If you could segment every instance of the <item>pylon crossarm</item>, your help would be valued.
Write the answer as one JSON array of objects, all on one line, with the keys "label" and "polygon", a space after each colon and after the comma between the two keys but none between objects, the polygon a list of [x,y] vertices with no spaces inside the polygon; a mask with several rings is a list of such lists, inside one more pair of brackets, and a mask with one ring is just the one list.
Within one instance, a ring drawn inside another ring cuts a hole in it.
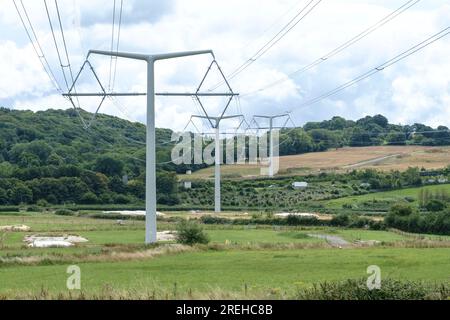
[{"label": "pylon crossarm", "polygon": [[209,97],[218,96],[237,96],[240,94],[231,92],[229,93],[226,92],[222,93],[212,93],[208,92],[202,93],[203,92],[187,93],[174,93],[166,92],[163,92],[159,93],[155,93],[156,96],[194,96],[192,97],[199,96],[205,96]]},{"label": "pylon crossarm", "polygon": [[[125,93],[109,92],[101,93],[103,92],[95,93],[96,92],[89,93],[74,93],[68,92],[70,93],[67,93],[61,94],[66,97],[71,96],[73,97],[78,96],[134,96],[145,96],[148,94],[144,93],[133,92]],[[155,93],[156,96],[237,96],[240,94],[234,93],[173,93],[165,92],[163,93]]]},{"label": "pylon crossarm", "polygon": [[104,92],[106,93],[68,93],[62,94],[63,96],[68,97],[80,97],[99,96],[142,96],[146,96],[146,93],[113,93],[115,92],[108,93]]}]

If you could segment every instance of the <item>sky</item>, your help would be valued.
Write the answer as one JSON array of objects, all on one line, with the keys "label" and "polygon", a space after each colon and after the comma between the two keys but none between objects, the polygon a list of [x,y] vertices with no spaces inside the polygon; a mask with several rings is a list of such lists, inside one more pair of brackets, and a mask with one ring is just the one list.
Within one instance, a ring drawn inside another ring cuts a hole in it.
[{"label": "sky", "polygon": [[[356,120],[367,115],[384,114],[392,123],[411,124],[419,122],[434,126],[450,124],[450,35],[375,75],[332,96],[310,105],[303,104],[376,67],[442,30],[450,26],[450,2],[446,0],[422,0],[391,21],[361,40],[306,72],[289,77],[291,73],[320,58],[374,24],[404,4],[406,0],[316,0],[317,6],[264,54],[229,82],[232,90],[241,96],[229,104],[226,115],[243,114],[249,120],[256,114],[272,115],[289,112],[296,126],[311,121],[319,121],[338,116]],[[226,77],[248,60],[283,28],[311,0],[226,0],[165,0],[124,0],[120,31],[119,51],[149,53],[212,49],[218,64]],[[73,106],[61,96],[44,70],[24,30],[12,0],[0,0],[0,106],[21,110],[67,109]],[[57,0],[73,74],[78,74],[89,49],[110,50],[113,31],[113,0]],[[195,92],[212,61],[211,55],[198,56],[157,62],[155,68],[156,92]],[[125,59],[112,60],[105,56],[91,56],[89,60],[103,85],[110,92],[146,92],[146,67],[144,62]],[[62,91],[67,92],[72,83],[67,67],[61,68],[43,1],[22,0],[40,44]],[[199,104],[189,97],[156,97],[156,126],[182,130],[193,114],[202,114]],[[121,97],[105,100],[99,111],[133,121],[145,122],[146,114],[146,97]],[[89,69],[84,68],[76,83],[77,92],[100,92],[100,86]],[[63,65],[67,65],[54,0],[47,3]],[[226,105],[226,97],[202,98],[202,103],[209,115],[219,116]],[[219,71],[214,64],[200,90],[206,92],[223,82]],[[78,99],[74,104],[92,112],[97,108],[100,97]],[[116,11],[113,46],[116,51],[120,0],[116,0]],[[284,81],[263,91],[254,92],[280,79]],[[236,126],[239,120],[227,120],[227,127]],[[228,92],[227,86],[222,85],[213,92]],[[62,68],[66,73],[68,85],[64,81]],[[200,122],[197,126],[207,127],[208,123]],[[15,0],[23,15],[20,1]]]}]

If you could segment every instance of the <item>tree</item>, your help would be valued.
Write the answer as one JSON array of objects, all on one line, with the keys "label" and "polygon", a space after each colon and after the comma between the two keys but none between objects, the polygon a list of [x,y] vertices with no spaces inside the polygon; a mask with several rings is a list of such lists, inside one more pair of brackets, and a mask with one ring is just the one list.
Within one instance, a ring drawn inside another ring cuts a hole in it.
[{"label": "tree", "polygon": [[108,179],[105,175],[101,173],[97,173],[89,171],[84,171],[81,176],[81,180],[86,184],[91,191],[93,191],[96,195],[100,195],[102,193],[106,192],[108,189]]},{"label": "tree", "polygon": [[145,184],[142,180],[134,179],[130,181],[129,181],[127,185],[128,192],[140,199],[145,199]]},{"label": "tree", "polygon": [[97,196],[93,193],[92,192],[88,192],[84,194],[83,194],[80,200],[80,203],[85,204],[95,204],[99,202],[99,200]]},{"label": "tree", "polygon": [[10,157],[13,162],[17,163],[21,163],[26,164],[23,166],[29,166],[30,164],[29,160],[30,158],[36,161],[37,165],[46,164],[48,158],[52,152],[52,148],[44,141],[40,140],[36,140],[29,143],[23,143],[17,144],[13,146],[10,152]]},{"label": "tree", "polygon": [[406,143],[406,137],[405,133],[401,132],[391,131],[386,138],[387,143],[393,145],[405,145]]},{"label": "tree", "polygon": [[114,192],[119,193],[125,193],[126,191],[126,186],[123,182],[123,179],[118,176],[114,176],[109,179],[109,189]]},{"label": "tree", "polygon": [[416,212],[410,205],[402,204],[394,204],[390,209],[388,214],[391,215],[400,216],[405,217],[403,216],[408,216]]},{"label": "tree", "polygon": [[0,178],[8,178],[13,176],[15,167],[10,163],[6,161],[0,163]]},{"label": "tree", "polygon": [[0,205],[4,205],[7,204],[8,200],[7,194],[5,190],[1,188],[0,189]]},{"label": "tree", "polygon": [[31,203],[33,199],[33,194],[30,188],[29,188],[24,184],[22,182],[18,182],[8,191],[8,195],[9,201],[10,203],[16,205],[23,203]]},{"label": "tree", "polygon": [[206,244],[210,241],[208,236],[203,230],[201,226],[197,223],[188,220],[184,220],[177,225],[177,234],[176,238],[179,243],[188,245],[201,244]]},{"label": "tree", "polygon": [[172,194],[177,192],[178,188],[178,184],[176,174],[172,172],[157,172],[156,177],[156,182],[157,192],[164,194]]},{"label": "tree", "polygon": [[371,142],[370,134],[366,131],[360,128],[355,128],[352,133],[350,139],[350,146],[358,147],[359,146],[368,146],[372,145],[372,140]]},{"label": "tree", "polygon": [[407,185],[418,186],[422,184],[422,180],[420,175],[420,171],[419,168],[415,167],[410,167],[404,172],[405,181]]},{"label": "tree", "polygon": [[95,171],[102,173],[108,176],[121,176],[123,171],[124,165],[122,161],[111,157],[109,156],[102,156],[98,158],[97,159],[94,168]]},{"label": "tree", "polygon": [[376,115],[372,118],[373,122],[383,128],[386,128],[388,125],[388,119],[385,117],[379,114],[377,115]]}]

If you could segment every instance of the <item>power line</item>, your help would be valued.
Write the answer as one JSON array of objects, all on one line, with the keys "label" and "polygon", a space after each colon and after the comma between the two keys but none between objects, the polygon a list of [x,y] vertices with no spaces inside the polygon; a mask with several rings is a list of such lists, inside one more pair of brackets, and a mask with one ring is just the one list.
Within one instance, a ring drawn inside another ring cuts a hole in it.
[{"label": "power line", "polygon": [[345,89],[385,69],[419,51],[423,49],[444,37],[450,33],[450,27],[446,28],[414,46],[391,59],[369,71],[357,77],[352,80],[345,83],[332,90],[317,97],[309,100],[299,105],[297,109],[305,107],[311,105],[320,101]]},{"label": "power line", "polygon": [[401,6],[383,18],[373,25],[363,31],[326,54],[307,65],[291,73],[286,77],[275,81],[261,88],[248,93],[241,96],[243,97],[255,94],[261,92],[285,82],[295,75],[301,74],[326,61],[330,58],[338,54],[347,48],[358,42],[369,35],[389,22],[422,0],[409,0]]},{"label": "power line", "polygon": [[[74,89],[74,92],[77,93],[73,74],[69,56],[65,37],[62,23],[58,4],[57,0],[55,0],[55,5],[59,24],[61,35],[63,42],[66,58],[67,62],[67,66],[69,70],[69,72]],[[80,107],[80,103],[78,97],[76,97],[77,102],[79,109]],[[68,98],[71,99],[71,97]]]},{"label": "power line", "polygon": [[[110,50],[112,53],[114,46],[115,26],[116,5],[116,0],[114,0],[113,3],[113,7],[112,26],[111,41]],[[115,58],[117,61],[117,57],[115,57],[114,58],[111,54],[110,61],[109,73],[108,86],[108,91],[111,91],[111,85],[112,73],[112,69],[113,59]]]},{"label": "power line", "polygon": [[[265,44],[253,55],[241,65],[228,75],[228,81],[234,78],[241,73],[256,61],[260,58],[284,37],[288,33],[304,19],[322,0],[310,0],[286,25]],[[209,91],[212,91],[218,88],[224,84],[224,81],[223,81],[212,87]]]},{"label": "power line", "polygon": [[32,24],[22,0],[20,2],[32,34],[35,40],[32,39],[30,32],[27,27],[20,11],[15,1],[16,0],[12,0],[22,24],[36,54],[44,70],[48,76],[50,80],[58,92],[62,93],[62,90],[54,74],[46,57],[35,32]]},{"label": "power line", "polygon": [[66,86],[68,91],[70,87],[66,76],[64,68],[68,66],[66,65],[64,65],[62,61],[60,52],[59,48],[54,31],[53,26],[48,8],[46,0],[44,0],[44,4],[45,6],[46,12],[50,27],[55,46],[57,52],[58,58],[61,68]]},{"label": "power line", "polygon": [[302,0],[297,2],[295,2],[297,3],[289,8],[289,9],[279,16],[271,23],[269,27],[268,27],[254,39],[250,41],[241,48],[241,50],[243,50],[251,45],[256,42],[256,40],[260,38],[269,32],[272,28],[276,26],[276,24],[286,16],[296,7],[302,2],[304,1]]},{"label": "power line", "polygon": [[[121,0],[120,7],[119,15],[118,32],[116,44],[116,54],[119,50],[119,48],[121,29],[122,16],[123,8],[123,0]],[[115,81],[116,77],[117,65],[117,56],[115,60],[115,61],[113,77],[111,91],[115,90],[114,89]]]}]

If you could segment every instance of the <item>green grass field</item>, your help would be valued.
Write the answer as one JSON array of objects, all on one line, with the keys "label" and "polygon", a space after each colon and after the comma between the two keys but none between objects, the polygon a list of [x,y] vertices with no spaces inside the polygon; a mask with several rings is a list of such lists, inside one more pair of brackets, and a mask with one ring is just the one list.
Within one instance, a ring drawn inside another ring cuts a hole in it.
[{"label": "green grass field", "polygon": [[[401,279],[437,281],[449,281],[450,250],[446,248],[421,249],[377,248],[348,250],[324,249],[308,250],[212,251],[175,254],[142,261],[92,263],[77,263],[82,273],[82,285],[85,291],[92,292],[101,291],[106,285],[118,290],[129,290],[143,288],[151,291],[156,290],[170,291],[176,283],[178,290],[186,292],[190,289],[194,291],[205,291],[216,289],[240,292],[246,284],[250,290],[269,291],[276,288],[292,292],[299,287],[321,281],[330,281],[364,277],[368,265],[379,265],[385,277]],[[66,271],[67,265],[47,265],[41,266],[2,267],[0,274],[0,293],[34,291],[44,288],[56,292],[64,292],[67,276]]]},{"label": "green grass field", "polygon": [[420,188],[409,188],[397,190],[382,192],[371,193],[363,195],[346,197],[330,200],[324,201],[325,206],[328,208],[335,208],[333,209],[341,208],[345,204],[359,204],[368,201],[378,200],[389,201],[405,200],[405,197],[415,198],[413,203],[417,203],[417,200],[420,189],[426,189],[430,191],[435,191],[443,189],[450,193],[450,184],[446,184],[444,185],[433,185],[427,186]]},{"label": "green grass field", "polygon": [[[51,214],[23,213],[12,215],[0,215],[0,225],[25,224],[32,228],[30,232],[4,232],[0,248],[0,297],[32,297],[39,292],[68,294],[66,287],[68,265],[78,265],[80,269],[83,293],[104,295],[111,292],[124,292],[133,298],[143,292],[152,293],[158,298],[190,297],[203,298],[214,298],[215,294],[238,298],[290,298],[300,288],[309,286],[313,283],[367,277],[366,268],[373,264],[381,267],[383,277],[441,282],[450,281],[450,249],[449,238],[426,237],[439,242],[439,246],[424,248],[401,246],[404,240],[413,241],[414,237],[387,231],[377,231],[320,227],[278,227],[260,226],[248,229],[244,226],[208,225],[203,226],[211,240],[211,245],[177,249],[177,244],[162,244],[156,247],[144,247],[144,221],[127,220],[124,225],[118,225],[115,220],[57,216]],[[33,234],[52,235],[69,234],[81,235],[90,241],[68,248],[28,248],[23,241],[24,236]],[[340,237],[353,245],[344,249],[332,248],[325,240],[308,236],[308,234],[325,234]],[[380,245],[369,247],[353,246],[359,240],[380,240]],[[160,222],[159,230],[175,229],[175,225],[166,222]],[[166,252],[163,248],[176,248]],[[164,253],[152,253],[162,249]],[[184,214],[177,212],[178,217]]]}]

